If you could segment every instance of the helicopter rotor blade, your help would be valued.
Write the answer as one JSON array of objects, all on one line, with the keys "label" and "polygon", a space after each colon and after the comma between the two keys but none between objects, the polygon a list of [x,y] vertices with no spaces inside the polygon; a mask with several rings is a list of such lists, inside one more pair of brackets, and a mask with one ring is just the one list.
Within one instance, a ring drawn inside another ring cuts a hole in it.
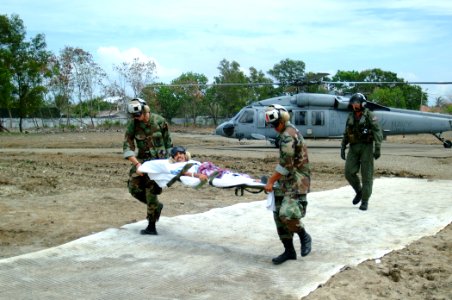
[{"label": "helicopter rotor blade", "polygon": [[382,84],[393,85],[395,84],[420,85],[430,84],[435,85],[448,85],[452,84],[452,82],[444,81],[437,81],[411,82],[381,82],[355,81],[333,82],[332,82],[325,81],[321,83],[328,84],[377,84]]},{"label": "helicopter rotor blade", "polygon": [[269,86],[298,86],[319,85],[324,84],[341,85],[360,85],[364,84],[375,85],[442,85],[451,85],[452,81],[423,81],[415,82],[417,81],[400,82],[396,81],[392,82],[388,81],[381,82],[359,81],[334,81],[312,80],[294,80],[296,81],[286,83],[278,82],[249,83],[196,83],[174,84],[150,84],[149,87],[223,87],[244,86],[248,87]]}]

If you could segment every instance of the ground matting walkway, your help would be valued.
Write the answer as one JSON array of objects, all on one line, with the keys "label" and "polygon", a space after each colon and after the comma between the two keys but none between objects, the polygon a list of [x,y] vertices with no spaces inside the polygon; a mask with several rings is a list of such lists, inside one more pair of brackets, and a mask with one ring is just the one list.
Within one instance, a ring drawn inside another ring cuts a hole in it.
[{"label": "ground matting walkway", "polygon": [[[143,236],[138,233],[147,223],[143,221],[91,235],[60,246],[37,252],[0,260],[0,299],[277,299],[299,299],[315,289],[347,265],[356,265],[365,260],[380,257],[395,249],[399,249],[424,236],[435,234],[452,221],[452,181],[431,181],[418,179],[382,178],[374,181],[374,192],[367,212],[363,212],[351,204],[354,193],[350,187],[308,194],[308,213],[304,222],[313,239],[313,251],[309,256],[277,266],[272,265],[271,258],[281,253],[283,249],[275,230],[271,212],[267,210],[265,200],[249,203],[243,203],[198,214],[162,218],[158,224],[159,236]],[[294,242],[299,253],[298,236]]]}]

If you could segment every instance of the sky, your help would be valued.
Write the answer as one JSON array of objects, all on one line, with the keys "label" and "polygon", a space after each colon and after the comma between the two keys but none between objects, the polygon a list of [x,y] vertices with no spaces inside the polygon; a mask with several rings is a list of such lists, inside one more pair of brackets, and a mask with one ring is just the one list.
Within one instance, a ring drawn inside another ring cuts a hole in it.
[{"label": "sky", "polygon": [[[48,49],[57,55],[65,46],[78,47],[90,52],[98,64],[108,73],[112,74],[112,66],[138,58],[144,62],[151,60],[157,65],[157,81],[168,83],[183,73],[192,72],[206,75],[210,81],[219,74],[218,67],[221,60],[236,61],[246,73],[252,67],[265,73],[284,59],[301,60],[306,64],[305,72],[325,72],[334,75],[338,70],[359,71],[375,68],[393,72],[407,81],[452,82],[452,1],[440,0],[319,0],[315,1],[299,0],[260,1],[248,0],[230,0],[226,1],[198,0],[183,1],[179,0],[84,0],[70,1],[48,0],[2,0],[0,14],[17,14],[23,21],[29,38],[39,34],[45,34]],[[428,93],[430,103],[439,97],[452,97],[452,85],[422,85],[423,90]]]}]

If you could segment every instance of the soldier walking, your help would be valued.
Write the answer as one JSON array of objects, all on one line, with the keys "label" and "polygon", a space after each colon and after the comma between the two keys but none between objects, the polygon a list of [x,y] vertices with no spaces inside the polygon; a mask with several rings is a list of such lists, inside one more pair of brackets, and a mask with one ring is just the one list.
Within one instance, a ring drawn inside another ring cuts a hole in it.
[{"label": "soldier walking", "polygon": [[[383,139],[383,135],[376,116],[369,109],[365,107],[366,97],[360,93],[356,93],[350,97],[349,104],[349,108],[352,110],[348,116],[341,144],[341,157],[345,161],[345,177],[354,190],[356,194],[352,202],[355,205],[361,202],[359,209],[364,211],[368,209],[368,204],[372,191],[374,168],[374,160],[380,157],[381,144]],[[346,157],[346,146],[350,144],[349,150]],[[358,173],[361,169],[361,173],[362,185]]]},{"label": "soldier walking", "polygon": [[157,235],[156,224],[159,218],[164,205],[158,201],[158,195],[163,191],[160,187],[146,175],[137,170],[141,163],[151,160],[168,158],[172,144],[171,138],[166,120],[162,116],[150,112],[149,106],[141,98],[135,98],[128,103],[127,111],[133,119],[127,124],[123,146],[123,156],[133,164],[129,172],[128,188],[130,193],[133,197],[147,205],[147,213],[148,225],[146,229],[141,230],[141,234]]},{"label": "soldier walking", "polygon": [[278,181],[279,187],[275,191],[275,209],[273,215],[277,230],[278,235],[285,249],[282,254],[272,259],[272,262],[277,265],[289,260],[295,260],[297,257],[293,242],[293,235],[298,233],[301,244],[301,257],[307,256],[311,250],[311,236],[307,233],[300,219],[306,215],[307,201],[307,196],[310,186],[310,168],[306,144],[301,134],[290,122],[290,116],[286,109],[280,105],[275,104],[266,108],[265,117],[266,123],[274,128],[279,133],[279,164],[276,166],[275,171],[268,181],[265,187],[265,191],[272,192],[274,184]]}]

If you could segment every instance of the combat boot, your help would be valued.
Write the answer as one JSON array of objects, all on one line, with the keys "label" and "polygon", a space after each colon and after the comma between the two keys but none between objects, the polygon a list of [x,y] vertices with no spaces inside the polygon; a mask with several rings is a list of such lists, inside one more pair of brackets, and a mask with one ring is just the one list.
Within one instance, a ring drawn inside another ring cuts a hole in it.
[{"label": "combat boot", "polygon": [[362,191],[358,191],[360,192],[357,192],[352,202],[354,206],[355,205],[357,204],[361,201],[362,195]]},{"label": "combat boot", "polygon": [[361,204],[359,208],[359,209],[364,211],[368,209],[368,200],[362,200]]},{"label": "combat boot", "polygon": [[303,229],[299,231],[298,234],[300,238],[301,248],[301,256],[304,257],[308,255],[311,251],[311,247],[312,241],[311,236],[307,233],[305,229]]},{"label": "combat boot", "polygon": [[158,232],[156,230],[156,222],[154,221],[149,221],[147,228],[144,229],[139,232],[143,235],[158,235]]},{"label": "combat boot", "polygon": [[282,254],[272,259],[273,264],[278,265],[283,263],[288,260],[296,260],[296,252],[294,248],[293,241],[292,239],[282,239],[282,242],[284,246],[285,250]]}]

